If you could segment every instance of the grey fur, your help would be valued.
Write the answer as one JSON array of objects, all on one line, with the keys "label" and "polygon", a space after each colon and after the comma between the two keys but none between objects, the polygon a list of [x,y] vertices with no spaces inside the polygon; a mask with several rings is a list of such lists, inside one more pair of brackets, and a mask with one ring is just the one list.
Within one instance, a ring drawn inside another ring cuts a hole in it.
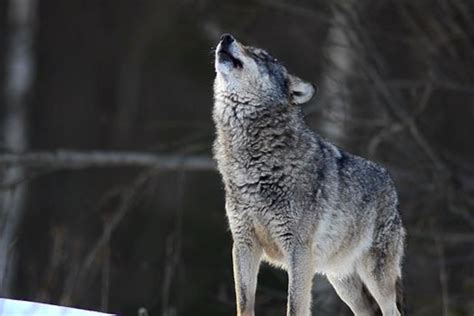
[{"label": "grey fur", "polygon": [[362,292],[364,285],[377,302],[384,316],[401,315],[397,309],[395,283],[401,278],[401,261],[405,234],[398,210],[398,199],[392,179],[384,168],[370,161],[343,151],[317,135],[305,124],[300,104],[309,100],[315,91],[311,85],[288,73],[285,67],[263,50],[242,45],[229,35],[224,35],[216,50],[216,78],[214,86],[215,103],[213,113],[217,134],[214,146],[214,155],[225,185],[226,199],[226,212],[234,241],[233,256],[238,315],[253,315],[258,270],[261,260],[288,270],[289,278],[287,315],[310,316],[312,276],[316,273],[326,274],[343,301],[347,303],[355,315],[374,315]]}]

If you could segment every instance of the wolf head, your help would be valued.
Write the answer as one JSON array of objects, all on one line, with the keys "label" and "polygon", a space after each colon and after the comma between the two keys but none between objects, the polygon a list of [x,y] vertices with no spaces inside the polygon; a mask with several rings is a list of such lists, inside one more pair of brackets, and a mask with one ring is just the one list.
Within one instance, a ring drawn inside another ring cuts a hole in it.
[{"label": "wolf head", "polygon": [[216,77],[214,87],[215,95],[231,97],[235,101],[253,105],[271,104],[278,103],[301,104],[309,101],[315,92],[315,87],[311,84],[293,75],[289,74],[286,68],[266,51],[258,48],[243,45],[236,40],[232,35],[224,34],[221,39],[216,49],[215,62]]}]

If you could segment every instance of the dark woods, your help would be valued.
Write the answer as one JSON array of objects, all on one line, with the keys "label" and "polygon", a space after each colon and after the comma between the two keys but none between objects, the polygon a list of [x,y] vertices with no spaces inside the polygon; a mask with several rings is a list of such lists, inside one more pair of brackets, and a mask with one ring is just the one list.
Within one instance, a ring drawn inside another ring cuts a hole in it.
[{"label": "dark woods", "polygon": [[[404,269],[408,309],[411,315],[472,315],[474,308],[474,163],[474,124],[474,3],[466,0],[438,1],[271,1],[263,0],[229,1],[66,1],[10,0],[0,2],[0,287],[0,296],[134,315],[143,307],[152,315],[226,315],[234,313],[234,296],[230,254],[231,240],[225,217],[222,184],[210,158],[214,129],[211,119],[213,67],[212,49],[221,33],[232,32],[244,42],[270,49],[291,71],[319,85],[319,93],[305,109],[307,120],[316,131],[347,150],[384,164],[394,176],[401,198],[401,209],[408,232],[408,246]],[[264,268],[261,272],[257,300],[257,315],[283,314],[286,301],[286,276],[281,272]],[[351,315],[323,278],[315,278],[314,313],[329,315]]]}]

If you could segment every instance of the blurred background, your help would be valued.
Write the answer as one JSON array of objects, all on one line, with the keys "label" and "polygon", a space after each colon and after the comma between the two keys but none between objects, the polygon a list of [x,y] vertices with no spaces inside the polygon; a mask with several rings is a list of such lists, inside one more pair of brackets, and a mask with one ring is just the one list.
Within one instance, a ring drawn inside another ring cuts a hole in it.
[{"label": "blurred background", "polygon": [[[223,186],[210,157],[214,131],[212,115],[213,50],[222,32],[230,32],[244,43],[268,49],[294,73],[320,86],[318,94],[305,108],[307,121],[315,131],[348,151],[379,162],[391,171],[400,193],[402,215],[409,233],[404,267],[406,298],[410,315],[474,315],[474,2],[470,0],[234,0],[230,1],[204,0],[94,0],[1,0],[0,11],[0,296],[131,315],[146,310],[149,315],[235,315],[231,257],[231,239],[224,212]],[[259,280],[256,311],[258,315],[284,315],[286,300],[286,273],[263,266]],[[323,277],[315,277],[313,313],[317,315],[352,315]]]}]

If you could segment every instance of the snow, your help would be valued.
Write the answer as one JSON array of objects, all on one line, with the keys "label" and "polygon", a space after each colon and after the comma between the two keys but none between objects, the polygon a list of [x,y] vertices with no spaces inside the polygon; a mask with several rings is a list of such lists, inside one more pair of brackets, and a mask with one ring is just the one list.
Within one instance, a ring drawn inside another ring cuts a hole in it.
[{"label": "snow", "polygon": [[0,299],[0,316],[21,316],[25,315],[30,316],[110,316],[113,314],[108,314],[78,309],[47,304],[23,301],[8,299]]}]

